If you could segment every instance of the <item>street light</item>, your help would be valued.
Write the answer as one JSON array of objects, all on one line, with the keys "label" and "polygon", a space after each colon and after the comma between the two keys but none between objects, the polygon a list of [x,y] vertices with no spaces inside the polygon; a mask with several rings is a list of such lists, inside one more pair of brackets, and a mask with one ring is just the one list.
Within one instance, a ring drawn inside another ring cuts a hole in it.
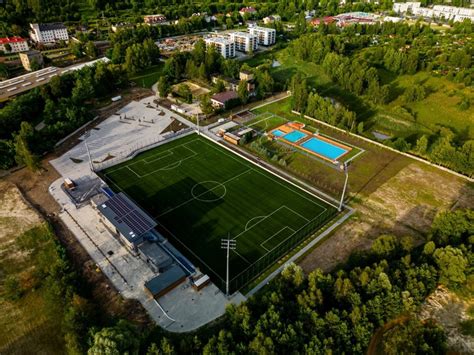
[{"label": "street light", "polygon": [[235,250],[236,248],[236,240],[228,238],[229,239],[222,239],[221,242],[221,249],[227,249],[226,266],[226,296],[229,297],[229,256],[230,250]]},{"label": "street light", "polygon": [[345,175],[345,180],[342,194],[341,199],[339,205],[338,211],[341,211],[344,199],[345,193],[347,186],[349,174],[348,176],[348,163],[346,162],[343,163],[341,163],[339,167],[340,169],[340,170],[344,171]]}]

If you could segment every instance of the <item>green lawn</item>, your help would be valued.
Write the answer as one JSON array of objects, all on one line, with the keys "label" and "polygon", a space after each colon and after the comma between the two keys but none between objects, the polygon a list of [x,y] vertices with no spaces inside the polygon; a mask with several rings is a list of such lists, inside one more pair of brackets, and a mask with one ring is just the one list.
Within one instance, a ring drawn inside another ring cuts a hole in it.
[{"label": "green lawn", "polygon": [[146,88],[151,88],[159,79],[162,73],[163,68],[163,64],[158,64],[138,73],[137,73],[131,77],[130,76],[130,80],[134,82],[139,86]]},{"label": "green lawn", "polygon": [[229,236],[237,241],[237,248],[231,255],[231,289],[236,290],[244,286],[324,224],[336,210],[315,197],[263,170],[208,140],[193,134],[146,152],[129,161],[104,171],[103,175],[113,189],[123,191],[149,212],[159,224],[158,229],[171,239],[178,248],[204,271],[209,273],[218,286],[223,287],[225,276],[225,252],[221,250],[220,239]]},{"label": "green lawn", "polygon": [[[377,111],[369,120],[372,129],[394,136],[408,137],[412,135],[433,134],[441,127],[448,127],[464,139],[474,139],[474,90],[441,77],[437,77],[427,72],[421,72],[414,75],[404,75],[396,77],[381,73],[385,83],[391,84],[392,91],[397,94],[394,100],[387,105],[379,107]],[[419,102],[405,103],[403,99],[403,93],[405,88],[416,83],[423,83],[428,93],[427,97]],[[471,107],[466,111],[459,110],[458,105],[464,97],[470,99]]]}]

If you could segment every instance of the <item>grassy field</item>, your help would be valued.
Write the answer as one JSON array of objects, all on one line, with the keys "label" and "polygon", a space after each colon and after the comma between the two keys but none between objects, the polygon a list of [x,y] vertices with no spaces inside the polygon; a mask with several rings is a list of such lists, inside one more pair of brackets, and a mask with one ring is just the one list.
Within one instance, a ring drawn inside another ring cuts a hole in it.
[{"label": "grassy field", "polygon": [[130,76],[130,80],[134,82],[139,86],[143,87],[144,88],[151,88],[159,79],[162,73],[163,68],[163,64],[158,64],[138,73],[137,73],[131,77]]},{"label": "grassy field", "polygon": [[196,135],[190,135],[139,155],[134,159],[104,171],[105,178],[115,190],[122,190],[148,211],[159,224],[159,229],[179,247],[183,253],[210,275],[221,288],[225,277],[225,253],[221,248],[221,239],[229,236],[237,241],[237,247],[231,257],[231,288],[235,290],[245,285],[313,232],[335,213],[335,209],[320,200],[229,152],[214,143]]},{"label": "grassy field", "polygon": [[[17,188],[12,185],[0,181],[0,236],[0,354],[65,354],[63,334],[60,330],[63,314],[59,312],[53,312],[51,306],[47,304],[45,288],[38,284],[36,279],[37,265],[33,259],[31,250],[27,251],[22,246],[27,239],[44,240],[40,237],[49,231],[32,209],[24,202]],[[44,253],[52,245],[39,243],[35,247],[35,253]],[[11,284],[12,280],[16,280],[17,286],[12,290]]]},{"label": "grassy field", "polygon": [[[474,139],[474,104],[467,110],[463,111],[457,107],[464,97],[474,103],[474,90],[441,77],[436,77],[428,72],[421,72],[414,75],[406,75],[395,77],[385,72],[381,75],[385,84],[389,84],[395,99],[387,105],[380,106],[374,114],[368,121],[371,129],[380,131],[389,135],[406,138],[412,135],[432,134],[442,127],[447,127],[464,140]],[[418,102],[410,103],[405,103],[403,99],[403,92],[409,86],[419,83],[424,86],[428,94],[426,98]]]}]

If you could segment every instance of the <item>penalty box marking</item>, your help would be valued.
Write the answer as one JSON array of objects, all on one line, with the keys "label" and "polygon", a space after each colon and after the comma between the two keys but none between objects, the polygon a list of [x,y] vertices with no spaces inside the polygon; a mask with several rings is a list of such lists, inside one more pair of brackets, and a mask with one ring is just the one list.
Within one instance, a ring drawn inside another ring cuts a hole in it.
[{"label": "penalty box marking", "polygon": [[[266,244],[266,243],[277,235],[281,233],[283,230],[287,229],[291,230],[292,234],[291,232],[290,236],[294,234],[295,232],[296,231],[292,228],[288,226],[284,226],[284,227],[261,243],[260,242],[260,246],[268,252],[270,252],[270,250],[263,245]],[[273,250],[275,247],[271,249]],[[281,242],[277,245],[278,246]],[[287,239],[286,237],[285,241]]]}]

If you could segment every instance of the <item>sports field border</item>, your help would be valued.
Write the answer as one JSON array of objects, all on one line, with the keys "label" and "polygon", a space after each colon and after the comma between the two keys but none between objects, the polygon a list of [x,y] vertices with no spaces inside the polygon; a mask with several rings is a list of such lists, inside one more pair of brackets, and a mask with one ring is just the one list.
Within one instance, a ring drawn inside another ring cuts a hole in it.
[{"label": "sports field border", "polygon": [[[249,265],[230,280],[232,291],[236,292],[248,285],[255,279],[261,276],[269,268],[287,255],[291,253],[292,249],[296,248],[303,242],[313,236],[315,232],[325,226],[337,213],[338,205],[328,201],[272,170],[240,153],[239,151],[231,149],[217,140],[201,132],[196,131],[197,135],[207,139],[202,141],[208,146],[215,149],[222,154],[242,164],[241,159],[252,165],[243,164],[249,168],[239,175],[252,171],[271,179],[272,182],[287,188],[280,179],[298,190],[292,190],[292,192],[310,201],[323,210],[309,221],[306,217],[302,218],[308,221],[299,227],[296,231],[288,225],[284,229],[290,229],[293,233],[269,250],[261,246],[267,252],[252,263],[239,255]],[[221,289],[225,284],[225,280],[202,260],[202,258],[198,255],[163,224],[159,223],[159,228],[171,236],[209,270],[217,279],[221,281]],[[173,154],[172,152],[162,152],[156,156],[152,156],[140,161],[146,164]],[[137,153],[130,158],[115,165],[125,164],[121,167],[110,172],[129,168],[126,162],[136,157]],[[308,199],[309,198],[303,194],[308,194],[325,204],[323,205]],[[263,244],[281,232],[281,230],[261,242]],[[185,146],[195,140],[190,141],[172,148]],[[112,181],[108,181],[108,183],[112,182],[113,186],[123,191],[119,186]],[[245,281],[239,282],[238,280],[246,274]],[[160,145],[168,143],[176,139],[176,138],[169,141],[165,140]],[[325,205],[333,206],[334,210],[328,209]],[[190,157],[194,157],[198,154],[195,151]],[[104,177],[108,180],[107,173],[103,173]],[[263,260],[265,261],[260,268],[259,264]],[[149,173],[145,175],[161,170],[161,168]],[[262,169],[270,175],[263,174]],[[165,212],[169,214],[172,210]],[[224,148],[225,151],[217,148]],[[179,138],[184,138],[187,134]],[[113,168],[111,165],[108,169]],[[184,203],[191,202],[189,200]]]}]

